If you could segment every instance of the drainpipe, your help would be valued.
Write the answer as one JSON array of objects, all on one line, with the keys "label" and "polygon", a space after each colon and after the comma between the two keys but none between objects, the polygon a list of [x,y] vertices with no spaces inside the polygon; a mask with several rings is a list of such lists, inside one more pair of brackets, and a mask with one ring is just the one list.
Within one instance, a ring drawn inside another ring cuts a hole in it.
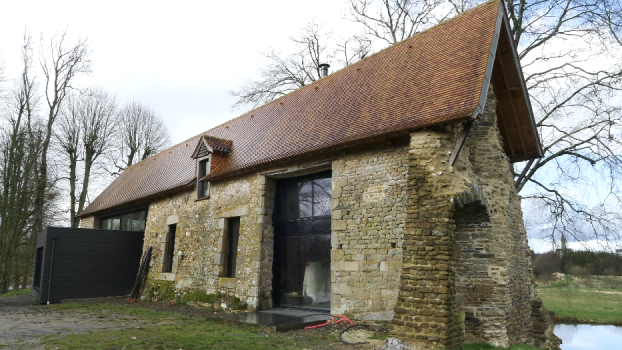
[{"label": "drainpipe", "polygon": [[55,239],[57,238],[52,238],[52,248],[50,264],[49,280],[48,285],[48,290],[47,305],[50,305],[50,299],[52,280],[52,274],[53,262],[55,246]]}]

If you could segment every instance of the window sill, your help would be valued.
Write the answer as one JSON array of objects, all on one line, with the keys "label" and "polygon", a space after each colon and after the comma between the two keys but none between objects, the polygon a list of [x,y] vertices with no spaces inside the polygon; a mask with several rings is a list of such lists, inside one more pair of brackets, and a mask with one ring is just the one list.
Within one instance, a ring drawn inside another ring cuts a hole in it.
[{"label": "window sill", "polygon": [[218,280],[218,285],[220,288],[235,289],[235,288],[237,284],[237,278],[233,277],[234,278],[224,277],[219,277]]},{"label": "window sill", "polygon": [[175,281],[176,275],[176,273],[159,273],[158,277],[157,278],[158,280],[162,280]]}]

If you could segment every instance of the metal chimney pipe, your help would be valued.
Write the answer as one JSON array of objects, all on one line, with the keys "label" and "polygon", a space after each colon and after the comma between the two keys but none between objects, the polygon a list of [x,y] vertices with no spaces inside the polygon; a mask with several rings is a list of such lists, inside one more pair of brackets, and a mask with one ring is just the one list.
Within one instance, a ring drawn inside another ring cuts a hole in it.
[{"label": "metal chimney pipe", "polygon": [[328,69],[330,66],[329,64],[325,63],[319,65],[320,71],[320,78],[326,77],[328,74]]}]

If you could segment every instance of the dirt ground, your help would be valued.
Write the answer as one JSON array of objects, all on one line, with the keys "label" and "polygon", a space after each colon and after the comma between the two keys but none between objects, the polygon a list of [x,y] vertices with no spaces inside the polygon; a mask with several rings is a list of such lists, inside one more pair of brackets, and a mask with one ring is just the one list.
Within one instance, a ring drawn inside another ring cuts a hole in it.
[{"label": "dirt ground", "polygon": [[105,329],[120,329],[128,327],[138,327],[148,325],[145,321],[131,315],[117,314],[108,311],[94,312],[89,312],[78,310],[57,310],[38,305],[33,305],[34,299],[29,295],[0,298],[0,349],[44,349],[39,343],[38,336],[57,334],[67,334],[84,332],[88,330]]},{"label": "dirt ground", "polygon": [[[30,295],[21,296],[0,298],[0,349],[45,349],[39,343],[39,336],[62,334],[82,333],[91,330],[114,329],[124,329],[130,327],[148,327],[151,323],[138,317],[121,313],[115,313],[107,310],[101,311],[63,310],[36,304]],[[139,303],[129,304],[127,298],[106,299],[106,302],[125,305],[129,307],[147,308],[156,311],[164,311],[176,313],[182,313],[190,317],[205,317],[213,313],[201,308],[184,305],[173,306],[163,303]],[[330,348],[337,349],[378,349],[383,345],[383,340],[365,339],[376,331],[381,331],[382,326],[375,326],[369,329],[353,329],[344,334],[343,339],[347,342],[369,341],[368,344],[355,346],[338,343],[333,343]],[[311,331],[294,330],[284,333],[289,337],[294,338],[308,345],[307,349],[319,349],[325,347],[316,343],[319,338],[324,338],[330,334],[337,334],[345,326],[339,327],[326,327]],[[80,303],[101,303],[101,298],[90,301],[83,301]]]}]

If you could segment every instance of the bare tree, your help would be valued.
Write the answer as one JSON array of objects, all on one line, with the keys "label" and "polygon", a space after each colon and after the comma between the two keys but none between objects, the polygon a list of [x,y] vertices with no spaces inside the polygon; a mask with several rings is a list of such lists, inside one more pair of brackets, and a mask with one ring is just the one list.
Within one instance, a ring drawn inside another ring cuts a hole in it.
[{"label": "bare tree", "polygon": [[451,13],[451,9],[441,0],[349,0],[350,19],[362,25],[368,35],[377,40],[381,40],[391,45],[401,41],[446,19]]},{"label": "bare tree", "polygon": [[[622,218],[619,209],[621,204],[622,146],[620,139],[622,128],[622,10],[620,2],[615,0],[546,0],[542,1],[506,0],[512,35],[522,64],[545,154],[543,158],[532,162],[515,165],[516,173],[525,172],[525,176],[517,176],[517,188],[526,200],[540,212],[548,212],[545,228],[553,242],[559,241],[562,231],[566,238],[581,241],[597,239],[603,242],[621,237],[617,228]],[[393,44],[439,21],[447,9],[457,14],[485,1],[478,0],[413,1],[409,0],[350,0],[351,20],[361,23],[370,37]],[[599,194],[595,191],[588,195],[579,189],[598,188]]]},{"label": "bare tree", "polygon": [[[1,187],[0,206],[0,293],[6,292],[10,279],[16,280],[17,271],[24,267],[24,259],[17,259],[18,252],[23,251],[31,253],[25,258],[28,271],[21,273],[28,276],[29,274],[34,236],[32,232],[32,220],[34,212],[33,198],[34,194],[34,171],[37,165],[38,145],[32,143],[31,135],[34,106],[37,100],[34,95],[36,83],[31,73],[32,63],[29,37],[25,36],[24,47],[22,51],[23,67],[21,75],[5,104],[3,104],[1,112],[6,124],[0,131],[0,183]],[[27,278],[22,275],[22,282]]]},{"label": "bare tree", "polygon": [[170,133],[159,116],[151,109],[146,107],[135,101],[133,101],[124,106],[119,113],[118,120],[120,152],[120,160],[115,162],[117,170],[121,171],[138,161],[141,161],[155,154],[164,149],[168,146],[170,138]]},{"label": "bare tree", "polygon": [[[526,176],[518,179],[517,187],[532,204],[545,207],[550,214],[548,220],[551,225],[546,231],[554,242],[562,238],[583,241],[595,239],[605,243],[610,239],[620,238],[617,226],[622,218],[618,208],[622,204],[620,176],[622,172],[621,141],[622,125],[622,44],[618,39],[622,9],[618,1],[605,0],[529,2],[522,0],[507,2],[514,42],[518,48],[545,152],[544,157],[526,165],[516,165],[517,171],[527,170]],[[579,191],[575,189],[600,187],[601,195]]]},{"label": "bare tree", "polygon": [[45,98],[48,110],[45,127],[41,136],[42,138],[38,168],[35,172],[36,180],[35,216],[33,226],[33,231],[38,232],[43,230],[45,201],[50,188],[50,180],[48,172],[48,153],[53,133],[53,128],[65,99],[73,88],[74,81],[77,76],[91,72],[91,67],[89,43],[87,39],[79,39],[73,44],[68,43],[66,30],[48,40],[41,38],[40,65],[44,75],[45,82],[44,86]]},{"label": "bare tree", "polygon": [[236,99],[233,108],[248,106],[253,108],[276,99],[313,82],[320,79],[320,64],[329,62],[345,66],[365,57],[370,51],[371,41],[362,36],[354,36],[347,39],[334,41],[330,40],[331,33],[317,23],[312,22],[303,29],[301,36],[289,38],[296,48],[294,53],[284,57],[280,52],[272,48],[262,54],[268,60],[268,64],[260,70],[260,77],[256,80],[249,80],[237,91],[230,92]]},{"label": "bare tree", "polygon": [[[70,204],[70,217],[71,227],[78,227],[80,221],[75,216],[84,209],[91,179],[93,174],[93,168],[100,157],[111,150],[111,146],[115,136],[116,126],[116,105],[115,98],[101,88],[92,88],[83,90],[80,94],[74,94],[67,97],[66,103],[61,110],[60,117],[56,129],[56,135],[59,145],[69,164]],[[81,182],[81,189],[76,188]],[[79,162],[83,162],[81,167]]]}]

